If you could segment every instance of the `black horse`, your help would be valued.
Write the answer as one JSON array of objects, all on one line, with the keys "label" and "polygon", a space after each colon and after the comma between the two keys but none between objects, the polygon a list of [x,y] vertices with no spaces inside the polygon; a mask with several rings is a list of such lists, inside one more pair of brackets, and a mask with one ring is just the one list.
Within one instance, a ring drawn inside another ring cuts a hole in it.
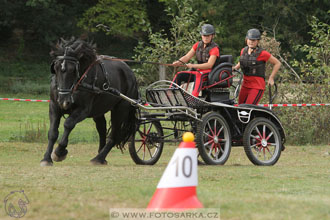
[{"label": "black horse", "polygon": [[[136,123],[136,108],[126,101],[108,92],[111,91],[118,91],[127,96],[133,99],[138,99],[138,91],[135,75],[126,63],[119,61],[115,61],[103,56],[97,56],[94,45],[90,42],[72,38],[71,40],[65,40],[61,39],[50,53],[53,60],[51,67],[52,76],[50,88],[50,100],[49,109],[50,127],[48,133],[48,147],[43,159],[41,161],[41,166],[51,166],[54,160],[58,162],[64,160],[68,152],[66,148],[68,144],[68,138],[70,133],[76,124],[87,118],[93,118],[99,135],[99,146],[98,155],[90,161],[94,164],[107,164],[106,157],[112,147],[116,145],[122,147],[134,132]],[[63,115],[68,115],[64,123],[64,133],[56,148],[53,152],[53,147],[58,138],[59,133],[58,128]],[[111,110],[111,131],[107,138],[106,120],[104,114]]]}]

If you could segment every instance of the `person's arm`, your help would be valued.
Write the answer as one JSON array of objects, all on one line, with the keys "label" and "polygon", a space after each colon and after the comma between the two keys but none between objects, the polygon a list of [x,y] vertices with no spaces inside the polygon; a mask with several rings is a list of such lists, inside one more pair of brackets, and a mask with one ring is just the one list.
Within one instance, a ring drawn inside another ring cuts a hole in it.
[{"label": "person's arm", "polygon": [[[239,70],[240,68],[240,62],[238,62],[234,67],[233,65],[232,70]],[[244,49],[245,48],[241,49],[240,56],[242,56]]]},{"label": "person's arm", "polygon": [[188,62],[195,54],[195,51],[192,47],[191,50],[185,55],[178,60],[174,62],[173,63],[173,64],[180,65],[181,65]]},{"label": "person's arm", "polygon": [[199,64],[187,64],[188,69],[189,68],[204,69],[211,69],[215,63],[217,58],[217,56],[215,55],[211,55],[209,58],[209,59],[207,63]]},{"label": "person's arm", "polygon": [[238,62],[237,65],[233,66],[232,69],[232,70],[236,70],[240,69],[240,62]]},{"label": "person's arm", "polygon": [[280,68],[281,66],[281,64],[279,60],[273,56],[271,56],[267,62],[269,62],[274,65],[272,72],[268,80],[268,85],[274,85],[274,80],[275,76]]}]

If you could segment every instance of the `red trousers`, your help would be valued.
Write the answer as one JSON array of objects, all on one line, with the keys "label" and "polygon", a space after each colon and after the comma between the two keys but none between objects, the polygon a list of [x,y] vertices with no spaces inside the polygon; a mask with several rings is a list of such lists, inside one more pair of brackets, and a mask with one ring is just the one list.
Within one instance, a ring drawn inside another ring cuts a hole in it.
[{"label": "red trousers", "polygon": [[261,99],[263,95],[264,91],[264,90],[255,89],[251,88],[247,88],[243,86],[242,86],[240,91],[239,96],[238,104],[253,104],[257,105]]},{"label": "red trousers", "polygon": [[200,91],[201,91],[203,84],[203,82],[207,80],[208,74],[209,73],[203,73],[196,71],[181,71],[176,74],[173,80],[176,84],[181,85],[182,82],[190,83],[191,82],[195,82],[194,87],[192,93],[193,96],[198,97]]}]

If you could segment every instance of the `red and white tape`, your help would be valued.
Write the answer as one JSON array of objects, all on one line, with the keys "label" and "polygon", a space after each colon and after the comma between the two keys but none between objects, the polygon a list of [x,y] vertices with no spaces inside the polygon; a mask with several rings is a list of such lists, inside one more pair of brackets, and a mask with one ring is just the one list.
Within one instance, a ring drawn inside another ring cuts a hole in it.
[{"label": "red and white tape", "polygon": [[[319,103],[315,104],[258,104],[258,106],[265,107],[303,107],[308,106],[306,107],[313,106],[330,106],[330,103]],[[233,105],[236,106],[238,106],[238,104]]]},{"label": "red and white tape", "polygon": [[[330,103],[319,103],[315,104],[258,104],[258,106],[267,107],[294,107],[317,106],[330,106]],[[18,101],[35,102],[50,102],[50,100],[46,100],[32,99],[27,99],[9,98],[0,98],[0,100],[14,101]],[[233,105],[236,106],[238,106],[238,104]]]},{"label": "red and white tape", "polygon": [[297,107],[312,106],[330,106],[330,103],[320,103],[316,104],[259,104],[259,106],[268,107]]},{"label": "red and white tape", "polygon": [[0,100],[16,101],[20,101],[33,102],[50,102],[50,100],[46,100],[32,99],[25,99],[11,98],[0,98]]}]

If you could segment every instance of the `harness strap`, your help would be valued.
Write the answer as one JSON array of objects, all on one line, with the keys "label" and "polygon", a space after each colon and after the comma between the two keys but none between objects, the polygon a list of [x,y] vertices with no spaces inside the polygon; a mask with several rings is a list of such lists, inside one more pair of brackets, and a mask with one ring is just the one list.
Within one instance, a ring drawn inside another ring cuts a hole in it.
[{"label": "harness strap", "polygon": [[97,63],[98,63],[100,59],[98,58],[93,62],[91,63],[89,67],[88,67],[84,73],[78,81],[72,91],[72,92],[76,91],[78,87],[81,83],[83,79],[87,77],[87,74],[92,67]]},{"label": "harness strap", "polygon": [[110,82],[109,75],[105,67],[104,61],[103,63],[101,58],[99,63],[105,76],[106,80],[107,81],[103,84],[103,88],[104,90],[108,90],[110,87]]}]

